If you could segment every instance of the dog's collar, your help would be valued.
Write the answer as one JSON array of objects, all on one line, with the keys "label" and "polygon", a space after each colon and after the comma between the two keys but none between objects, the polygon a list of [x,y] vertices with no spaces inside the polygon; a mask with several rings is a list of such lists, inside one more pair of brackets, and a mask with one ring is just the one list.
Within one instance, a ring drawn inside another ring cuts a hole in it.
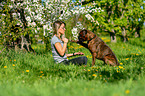
[{"label": "dog's collar", "polygon": [[88,39],[88,43],[97,36],[95,35],[94,37],[89,40]]}]

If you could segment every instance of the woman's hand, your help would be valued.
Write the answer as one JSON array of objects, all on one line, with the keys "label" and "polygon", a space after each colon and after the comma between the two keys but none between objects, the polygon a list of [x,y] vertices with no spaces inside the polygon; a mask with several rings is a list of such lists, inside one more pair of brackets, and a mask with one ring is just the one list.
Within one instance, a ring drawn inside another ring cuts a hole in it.
[{"label": "woman's hand", "polygon": [[84,53],[80,52],[75,52],[74,55],[84,55]]},{"label": "woman's hand", "polygon": [[67,44],[68,40],[67,38],[63,38],[62,40],[65,44],[66,42]]}]

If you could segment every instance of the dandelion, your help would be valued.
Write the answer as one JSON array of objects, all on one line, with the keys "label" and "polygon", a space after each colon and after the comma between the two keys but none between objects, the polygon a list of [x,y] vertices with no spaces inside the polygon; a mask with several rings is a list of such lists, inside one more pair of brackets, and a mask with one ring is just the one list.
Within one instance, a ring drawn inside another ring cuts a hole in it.
[{"label": "dandelion", "polygon": [[40,77],[42,77],[41,75]]},{"label": "dandelion", "polygon": [[88,71],[90,71],[89,69]]},{"label": "dandelion", "polygon": [[102,75],[98,75],[101,77],[102,77]]},{"label": "dandelion", "polygon": [[131,92],[128,90],[126,90],[125,93],[128,94]]},{"label": "dandelion", "polygon": [[72,46],[70,46],[70,48],[75,48]]},{"label": "dandelion", "polygon": [[26,72],[29,72],[29,70],[26,70]]},{"label": "dandelion", "polygon": [[43,71],[40,71],[40,73],[43,73]]},{"label": "dandelion", "polygon": [[7,66],[4,66],[4,68],[7,68]]},{"label": "dandelion", "polygon": [[103,40],[107,38],[102,38],[104,37],[100,38]]},{"label": "dandelion", "polygon": [[123,63],[120,63],[120,65],[123,65]]},{"label": "dandelion", "polygon": [[117,70],[117,73],[121,72]]},{"label": "dandelion", "polygon": [[123,69],[123,67],[121,66],[118,67],[121,69]]},{"label": "dandelion", "polygon": [[138,55],[140,54],[135,54]]},{"label": "dandelion", "polygon": [[79,48],[82,48],[84,46],[79,46]]},{"label": "dandelion", "polygon": [[45,75],[43,74],[42,74],[43,76]]},{"label": "dandelion", "polygon": [[96,77],[98,75],[94,74],[92,76]]},{"label": "dandelion", "polygon": [[92,58],[92,56],[88,57],[91,58]]},{"label": "dandelion", "polygon": [[14,61],[16,61],[15,58]]},{"label": "dandelion", "polygon": [[15,66],[15,64],[11,65],[14,66]]},{"label": "dandelion", "polygon": [[126,58],[127,61],[129,58]]},{"label": "dandelion", "polygon": [[123,48],[125,48],[124,46]]}]

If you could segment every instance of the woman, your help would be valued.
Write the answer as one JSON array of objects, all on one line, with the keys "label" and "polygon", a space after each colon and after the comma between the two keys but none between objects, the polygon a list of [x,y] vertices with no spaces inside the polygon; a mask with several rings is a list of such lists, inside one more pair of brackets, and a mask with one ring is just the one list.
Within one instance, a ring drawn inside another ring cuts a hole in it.
[{"label": "woman", "polygon": [[53,30],[54,34],[52,35],[54,35],[51,40],[51,42],[52,54],[55,62],[58,63],[63,63],[69,65],[71,63],[76,65],[80,65],[85,64],[86,66],[87,62],[87,57],[85,56],[78,57],[70,60],[67,59],[67,57],[79,55],[84,55],[84,53],[80,52],[76,52],[71,54],[67,54],[65,53],[67,48],[68,39],[67,38],[63,38],[63,37],[65,33],[66,28],[65,30],[65,28],[66,24],[64,22],[60,21],[55,21],[53,24]]}]

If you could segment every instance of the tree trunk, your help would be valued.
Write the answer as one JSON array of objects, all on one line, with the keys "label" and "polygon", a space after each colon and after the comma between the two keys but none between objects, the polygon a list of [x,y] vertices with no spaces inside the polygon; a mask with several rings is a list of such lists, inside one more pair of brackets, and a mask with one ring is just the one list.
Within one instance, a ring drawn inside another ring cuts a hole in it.
[{"label": "tree trunk", "polygon": [[31,46],[31,43],[29,39],[29,35],[28,34],[24,37],[25,36],[21,35],[21,45],[20,49],[23,50],[30,51],[34,52],[34,51]]},{"label": "tree trunk", "polygon": [[112,42],[116,43],[117,41],[115,33],[110,33],[111,42]]},{"label": "tree trunk", "polygon": [[[110,35],[111,39],[111,43],[112,42],[116,43],[117,41],[115,33],[115,30],[113,29],[110,30],[112,31]],[[114,24],[113,20],[112,23],[113,24]]]},{"label": "tree trunk", "polygon": [[126,36],[126,32],[125,27],[121,28],[123,29],[122,32],[123,43],[124,42],[128,41],[127,40]]},{"label": "tree trunk", "polygon": [[136,30],[134,37],[135,35],[135,38],[139,37],[139,35],[137,31]]},{"label": "tree trunk", "polygon": [[135,34],[135,38],[140,38],[140,28],[138,27],[137,26]]}]

